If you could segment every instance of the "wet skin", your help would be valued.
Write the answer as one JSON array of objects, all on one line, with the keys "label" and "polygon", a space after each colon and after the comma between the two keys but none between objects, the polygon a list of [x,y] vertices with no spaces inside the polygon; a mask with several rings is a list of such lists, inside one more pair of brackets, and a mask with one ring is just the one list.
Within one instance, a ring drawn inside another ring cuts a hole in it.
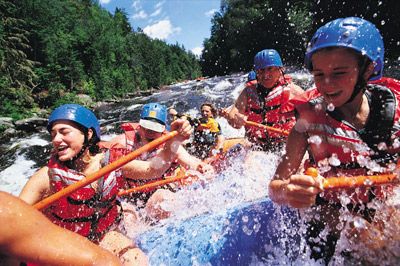
[{"label": "wet skin", "polygon": [[[66,161],[70,160],[76,156],[81,150],[83,146],[84,140],[84,134],[77,128],[73,122],[60,120],[54,123],[51,130],[51,136],[52,142],[55,152],[55,153],[60,161]],[[92,132],[90,129],[89,134],[90,139]]]},{"label": "wet skin", "polygon": [[317,89],[324,97],[327,101],[337,107],[343,106],[350,98],[356,85],[359,72],[358,60],[357,56],[348,49],[342,48],[337,48],[333,49],[324,49],[315,53],[312,57],[313,71],[312,71]]},{"label": "wet skin", "polygon": [[271,66],[269,67],[265,67],[267,68],[257,70],[257,82],[264,87],[268,89],[272,88],[276,85],[279,80],[281,76],[281,72],[279,67]]}]

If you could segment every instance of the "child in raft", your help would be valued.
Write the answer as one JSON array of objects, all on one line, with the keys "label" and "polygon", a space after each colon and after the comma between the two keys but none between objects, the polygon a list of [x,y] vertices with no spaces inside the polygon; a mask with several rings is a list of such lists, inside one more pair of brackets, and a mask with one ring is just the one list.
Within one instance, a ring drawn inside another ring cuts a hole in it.
[{"label": "child in raft", "polygon": [[398,161],[400,125],[399,121],[400,115],[400,85],[399,81],[387,78],[382,78],[384,61],[384,47],[381,35],[375,26],[366,20],[355,17],[348,17],[334,20],[319,28],[311,39],[305,57],[305,64],[314,76],[316,90],[307,92],[315,97],[307,103],[296,106],[297,121],[288,138],[286,152],[278,166],[272,181],[269,185],[269,197],[276,203],[297,208],[312,207],[313,218],[309,221],[306,238],[311,250],[311,258],[322,259],[328,264],[335,252],[335,246],[344,225],[348,226],[340,220],[340,213],[345,211],[357,217],[361,217],[366,224],[372,225],[378,223],[379,217],[375,216],[376,209],[370,203],[374,201],[384,205],[391,186],[375,186],[337,190],[323,190],[323,178],[304,174],[296,174],[306,152],[309,151],[311,165],[318,167],[319,173],[324,177],[364,175],[379,172],[393,172]]}]

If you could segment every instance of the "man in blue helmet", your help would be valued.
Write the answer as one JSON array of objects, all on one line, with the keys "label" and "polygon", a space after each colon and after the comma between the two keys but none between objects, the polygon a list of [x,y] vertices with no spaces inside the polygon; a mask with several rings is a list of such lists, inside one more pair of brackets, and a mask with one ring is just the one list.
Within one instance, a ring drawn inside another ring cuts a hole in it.
[{"label": "man in blue helmet", "polygon": [[[127,181],[129,187],[134,187],[150,181],[151,180],[161,179],[165,176],[172,175],[173,170],[178,166],[182,166],[186,169],[196,170],[211,176],[214,171],[212,167],[199,159],[191,155],[182,147],[181,142],[172,140],[150,152],[145,153],[126,165],[123,169],[123,174]],[[163,105],[159,103],[150,103],[144,105],[141,113],[139,123],[124,123],[121,126],[125,133],[114,138],[110,142],[113,148],[124,148],[126,153],[135,150],[166,133],[167,119],[167,108]],[[140,208],[146,206],[148,214],[156,220],[169,216],[169,212],[165,212],[153,206],[166,198],[173,197],[172,191],[165,189],[154,190],[134,195],[136,203]],[[171,126],[180,121],[185,121],[189,124],[186,120],[178,119],[171,124]],[[193,131],[189,128],[190,130],[189,134]]]},{"label": "man in blue helmet", "polygon": [[[363,19],[355,17],[335,19],[319,28],[311,39],[305,57],[305,64],[313,74],[318,95],[307,103],[295,106],[298,114],[296,125],[289,135],[286,147],[286,153],[283,157],[269,186],[269,196],[275,202],[297,208],[312,207],[312,216],[309,223],[306,239],[311,249],[311,258],[322,259],[327,265],[335,252],[336,243],[347,223],[353,219],[365,225],[360,229],[350,223],[354,230],[345,234],[351,237],[348,250],[366,240],[359,237],[368,235],[368,230],[362,229],[378,225],[379,231],[384,232],[386,222],[375,216],[377,206],[384,208],[389,203],[385,200],[391,193],[393,186],[348,186],[344,189],[329,190],[323,187],[323,179],[320,175],[316,177],[306,174],[296,174],[307,150],[311,158],[307,164],[318,168],[321,175],[326,178],[341,176],[348,177],[393,171],[398,163],[400,127],[400,81],[383,77],[384,49],[382,37],[375,25]],[[363,264],[364,256],[355,262]],[[378,264],[387,264],[379,260]]]},{"label": "man in blue helmet", "polygon": [[[107,164],[108,150],[101,150],[98,144],[101,137],[99,122],[93,112],[78,104],[65,104],[55,109],[50,115],[47,128],[50,134],[53,148],[50,160],[47,165],[36,172],[29,180],[21,192],[20,198],[32,205],[53,194],[83,179],[87,176],[94,173]],[[117,229],[123,212],[117,196],[119,189],[118,185],[122,175],[119,169],[106,174],[96,182],[81,188],[51,204],[43,212],[50,221],[59,226],[81,235],[113,252],[122,259],[138,263],[146,263],[147,257],[137,248],[132,247],[132,242]]]},{"label": "man in blue helmet", "polygon": [[256,54],[254,61],[257,83],[248,83],[230,110],[222,110],[221,114],[228,120],[229,124],[235,128],[240,128],[245,125],[246,132],[246,136],[258,149],[265,150],[270,150],[280,146],[284,143],[285,139],[281,134],[268,132],[258,127],[246,125],[246,121],[250,121],[271,126],[284,131],[289,131],[295,123],[294,112],[294,107],[290,100],[295,97],[302,94],[303,90],[292,82],[290,78],[284,74],[282,61],[277,51],[272,49],[265,49]]}]

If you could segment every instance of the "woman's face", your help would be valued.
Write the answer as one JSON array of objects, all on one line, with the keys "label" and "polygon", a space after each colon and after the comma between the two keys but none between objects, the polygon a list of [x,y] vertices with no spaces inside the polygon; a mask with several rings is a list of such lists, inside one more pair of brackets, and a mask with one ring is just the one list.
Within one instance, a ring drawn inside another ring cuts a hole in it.
[{"label": "woman's face", "polygon": [[345,104],[350,99],[358,79],[359,73],[358,57],[351,51],[345,48],[335,48],[331,49],[323,49],[315,53],[312,57],[312,63],[313,69],[312,73],[314,77],[315,84],[318,90],[323,96],[327,102],[332,104],[336,107],[339,107]]},{"label": "woman's face", "polygon": [[269,67],[265,67],[267,68],[257,70],[257,82],[264,87],[269,89],[274,87],[279,80],[281,76],[281,72],[279,67],[271,66]]},{"label": "woman's face", "polygon": [[82,149],[85,137],[83,132],[78,129],[73,122],[65,120],[61,120],[54,123],[51,130],[51,135],[53,147],[55,151],[56,155],[60,161],[67,161],[73,159]]},{"label": "woman's face", "polygon": [[212,110],[210,106],[206,105],[204,105],[201,109],[201,113],[203,118],[212,118],[213,116]]}]

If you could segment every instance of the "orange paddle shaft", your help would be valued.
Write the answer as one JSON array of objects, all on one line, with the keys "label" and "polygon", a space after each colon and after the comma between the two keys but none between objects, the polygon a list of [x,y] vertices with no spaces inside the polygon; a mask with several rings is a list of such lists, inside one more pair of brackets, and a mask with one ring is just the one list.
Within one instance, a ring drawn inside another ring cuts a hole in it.
[{"label": "orange paddle shaft", "polygon": [[[353,187],[368,186],[380,185],[392,183],[399,181],[396,174],[382,174],[378,175],[364,176],[365,175],[357,176],[340,176],[336,177],[326,178],[323,183],[323,188],[326,189],[349,188]],[[318,177],[318,171],[314,168],[308,168],[305,173],[306,174],[314,177]]]},{"label": "orange paddle shaft", "polygon": [[188,175],[182,175],[184,176],[180,176],[166,179],[157,181],[149,182],[141,186],[135,187],[124,191],[120,191],[118,194],[119,196],[123,196],[127,195],[131,193],[135,193],[145,191],[148,189],[151,189],[156,188],[160,186],[176,182],[180,180],[185,179],[189,177]]},{"label": "orange paddle shaft", "polygon": [[266,130],[271,132],[280,134],[286,136],[290,135],[289,134],[289,132],[284,130],[279,129],[265,125],[251,121],[247,121],[244,123],[248,126],[252,126],[261,128],[266,129]]}]

